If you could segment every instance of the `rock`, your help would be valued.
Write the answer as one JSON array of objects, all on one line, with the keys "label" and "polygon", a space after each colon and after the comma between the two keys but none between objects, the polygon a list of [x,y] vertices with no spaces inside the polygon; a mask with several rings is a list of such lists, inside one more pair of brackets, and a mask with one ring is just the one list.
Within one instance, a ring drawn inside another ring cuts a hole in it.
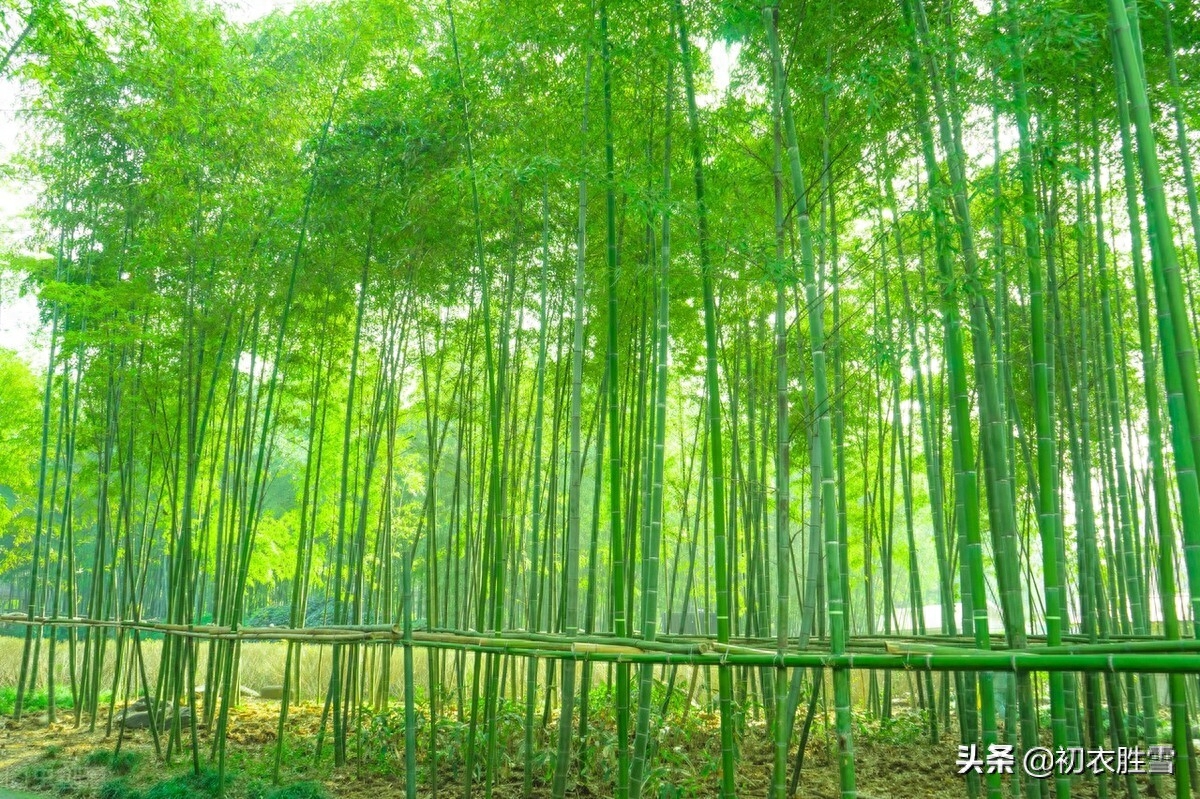
[{"label": "rock", "polygon": [[244,686],[240,686],[240,690],[241,696],[248,698],[259,698],[261,693],[253,689],[243,685]]},{"label": "rock", "polygon": [[281,700],[283,696],[283,685],[271,685],[262,687],[257,694],[263,699],[276,700]]},{"label": "rock", "polygon": [[150,714],[146,711],[129,712],[124,715],[122,719],[122,724],[125,729],[136,730],[149,729],[150,725]]},{"label": "rock", "polygon": [[[118,713],[116,717],[117,723],[122,725],[125,730],[142,730],[150,728],[152,714],[154,724],[160,729],[164,729],[169,726],[175,713],[174,705],[168,701],[162,702],[157,713],[153,714],[148,710],[145,697],[125,710]],[[192,712],[191,707],[186,705],[179,708],[178,716],[182,724],[187,724],[190,720]]]}]

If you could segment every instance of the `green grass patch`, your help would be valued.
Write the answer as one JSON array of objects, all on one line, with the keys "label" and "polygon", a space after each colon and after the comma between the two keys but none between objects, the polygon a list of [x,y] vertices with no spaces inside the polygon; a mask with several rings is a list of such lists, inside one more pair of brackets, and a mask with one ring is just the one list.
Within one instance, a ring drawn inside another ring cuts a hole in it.
[{"label": "green grass patch", "polygon": [[[30,713],[37,713],[47,710],[49,703],[48,691],[44,690],[26,691],[23,704],[23,712]],[[0,688],[0,715],[12,715],[15,710],[17,692],[15,687],[10,686]],[[56,689],[56,708],[61,709],[74,709],[74,700],[69,688],[64,686]]]},{"label": "green grass patch", "polygon": [[98,799],[140,799],[141,794],[129,784],[128,780],[120,778],[105,781],[101,786],[98,793]]},{"label": "green grass patch", "polygon": [[275,788],[267,795],[267,799],[330,799],[330,794],[320,783],[313,781],[303,781]]},{"label": "green grass patch", "polygon": [[121,775],[127,775],[133,772],[141,760],[141,755],[136,752],[126,750],[113,755],[108,765],[111,770],[116,774]]},{"label": "green grass patch", "polygon": [[28,764],[21,768],[17,775],[18,781],[27,787],[34,790],[45,790],[50,788],[54,781],[54,767],[49,764],[39,762]]},{"label": "green grass patch", "polygon": [[219,792],[219,775],[214,771],[205,771],[197,775],[189,774],[177,776],[157,783],[146,790],[141,799],[204,799],[217,796]]},{"label": "green grass patch", "polygon": [[86,756],[85,761],[86,765],[98,767],[108,767],[112,764],[114,757],[113,751],[108,749],[97,749],[92,751]]}]

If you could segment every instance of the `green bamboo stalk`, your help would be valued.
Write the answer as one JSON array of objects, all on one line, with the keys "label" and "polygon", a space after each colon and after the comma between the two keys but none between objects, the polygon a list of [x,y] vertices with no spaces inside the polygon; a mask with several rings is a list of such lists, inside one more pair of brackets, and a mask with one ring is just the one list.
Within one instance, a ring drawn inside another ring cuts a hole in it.
[{"label": "green bamboo stalk", "polygon": [[[1146,83],[1139,63],[1125,6],[1120,0],[1109,0],[1114,46],[1125,81],[1137,147],[1152,255],[1151,270],[1156,296],[1159,300],[1158,316],[1174,456],[1185,545],[1184,549],[1190,585],[1200,585],[1200,490],[1195,469],[1196,440],[1200,433],[1200,385],[1197,381],[1194,347],[1184,303],[1184,293],[1163,190],[1149,109]],[[1192,591],[1193,624],[1200,624],[1200,592]]]},{"label": "green bamboo stalk", "polygon": [[[648,555],[643,566],[642,638],[652,643],[657,637],[659,553],[663,521],[666,417],[668,379],[669,321],[671,145],[671,130],[674,88],[673,62],[669,61],[666,82],[666,102],[664,122],[661,251],[658,284],[655,343],[656,353],[651,490],[648,538],[646,548]],[[637,725],[631,776],[630,799],[639,799],[643,790],[649,759],[649,728],[653,681],[653,664],[644,664],[640,670]]]},{"label": "green bamboo stalk", "polygon": [[[920,40],[912,4],[903,0],[901,6],[912,43],[909,50],[909,85],[914,95],[924,164],[929,184],[930,205],[933,215],[938,275],[942,284],[943,300],[942,314],[951,394],[950,410],[955,478],[955,513],[962,560],[962,599],[964,632],[973,635],[980,649],[990,647],[988,617],[980,538],[978,496],[974,446],[969,425],[970,417],[960,325],[950,265],[948,222],[941,194],[945,191],[935,154],[928,101],[917,44]],[[983,672],[977,677],[984,748],[996,743],[994,692],[991,675]],[[996,775],[986,775],[989,799],[999,799],[1001,783]],[[972,700],[968,717],[969,726],[963,731],[973,739],[977,733]],[[964,694],[970,700],[974,693],[972,685]],[[949,124],[943,124],[943,139],[950,138],[944,134]],[[969,776],[969,784],[978,778]]]},{"label": "green bamboo stalk", "polygon": [[[774,318],[776,377],[775,523],[776,571],[776,644],[781,655],[788,646],[790,629],[789,620],[789,566],[791,562],[790,513],[790,431],[788,387],[787,330],[787,307],[785,287],[793,279],[786,260],[784,247],[786,232],[783,197],[782,124],[778,107],[772,104],[773,136],[773,175],[775,243],[773,271],[776,305]],[[774,694],[773,765],[771,795],[774,799],[784,799],[787,795],[787,755],[794,714],[788,689],[786,668],[776,668]]]},{"label": "green bamboo stalk", "polygon": [[[567,636],[579,635],[578,600],[579,546],[582,481],[581,424],[583,351],[584,343],[584,306],[586,250],[587,192],[586,172],[581,172],[579,183],[578,217],[572,315],[571,377],[569,439],[569,484],[567,510],[566,557],[564,574],[565,598],[563,629]],[[553,799],[563,799],[571,763],[571,737],[575,698],[575,661],[567,661],[563,664],[562,687],[562,703],[559,720],[556,763],[552,789]],[[583,97],[581,163],[586,157],[587,148],[588,112],[593,54],[589,49],[584,78]],[[589,608],[594,595],[596,555],[594,545],[589,560]],[[586,731],[584,710],[581,714],[581,739]],[[588,668],[584,675],[584,692],[586,696]],[[599,436],[603,438],[603,420],[601,418]],[[591,633],[590,620],[586,628]]]},{"label": "green bamboo stalk", "polygon": [[[797,141],[797,131],[785,78],[776,25],[776,8],[766,8],[763,13],[773,67],[773,101],[783,119],[795,209],[795,221],[801,244],[801,265],[804,279],[814,386],[814,402],[818,412],[819,466],[814,463],[814,477],[821,483],[821,510],[825,536],[825,550],[831,651],[836,657],[845,651],[848,632],[845,616],[845,598],[842,591],[842,552],[838,533],[832,436],[826,366],[823,300],[817,290],[812,243],[805,187]],[[835,669],[833,674],[841,793],[842,799],[853,799],[856,795],[849,672],[843,669]]]},{"label": "green bamboo stalk", "polygon": [[[717,370],[717,323],[711,259],[709,249],[709,231],[703,167],[704,161],[704,143],[696,99],[688,28],[682,0],[674,0],[675,25],[679,41],[690,132],[690,146],[695,186],[704,314],[706,365],[705,380],[708,408],[713,535],[717,612],[717,641],[728,642],[730,635],[730,593],[727,576],[728,562],[725,511],[724,461],[719,384]],[[721,799],[732,799],[736,796],[732,693],[732,671],[721,665],[718,669],[721,751]]]},{"label": "green bamboo stalk", "polygon": [[[1046,633],[1049,645],[1057,645],[1062,639],[1064,587],[1058,571],[1057,554],[1061,546],[1062,531],[1056,486],[1057,445],[1054,427],[1041,258],[1040,226],[1037,217],[1028,96],[1024,64],[1024,46],[1016,4],[1009,0],[1007,6],[1010,34],[1017,43],[1010,62],[1013,73],[1014,108],[1019,138],[1018,160],[1021,179],[1021,208],[1029,286],[1029,307],[1035,427],[1037,439],[1037,483],[1038,521],[1042,547],[1042,567]],[[1067,747],[1066,701],[1062,674],[1054,674],[1049,677],[1051,732],[1055,747]],[[1068,775],[1055,775],[1055,796],[1065,799],[1070,796],[1071,783]]]},{"label": "green bamboo stalk", "polygon": [[[609,19],[605,0],[600,0],[600,26],[606,177],[607,295],[607,323],[606,358],[608,377],[608,414],[609,418],[608,487],[612,565],[611,574],[611,596],[614,633],[619,636],[627,635],[626,596],[626,548],[621,511],[622,475],[622,457],[618,372],[618,259],[614,140],[612,118],[612,63],[608,29]],[[618,764],[616,778],[616,799],[627,799],[629,788],[629,718],[630,672],[628,664],[618,664],[616,669],[617,733]]]}]

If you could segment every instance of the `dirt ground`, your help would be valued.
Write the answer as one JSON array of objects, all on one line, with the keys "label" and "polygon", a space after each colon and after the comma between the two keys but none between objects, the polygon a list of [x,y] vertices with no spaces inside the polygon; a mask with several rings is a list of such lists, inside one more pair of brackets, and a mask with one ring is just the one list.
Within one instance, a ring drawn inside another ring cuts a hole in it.
[{"label": "dirt ground", "polygon": [[[301,692],[308,701],[289,712],[281,777],[283,784],[310,779],[322,783],[334,798],[373,799],[404,794],[402,714],[394,710],[370,734],[350,743],[349,766],[334,768],[327,731],[322,758],[314,757],[323,704],[315,701],[328,681],[329,652],[313,645],[304,650]],[[118,746],[116,733],[106,734],[106,710],[91,731],[87,719],[77,728],[71,710],[60,710],[59,723],[49,727],[45,715],[30,715],[18,725],[0,718],[0,799],[7,790],[45,796],[101,799],[101,788],[119,775],[104,761]],[[923,725],[912,715],[911,686],[901,677],[896,684],[897,720],[892,725],[856,714],[854,743],[857,786],[861,799],[966,797],[966,781],[956,773],[957,736],[945,736],[932,745]],[[689,709],[659,725],[651,781],[665,789],[644,794],[655,799],[705,798],[718,794],[720,766],[719,727],[716,716],[703,710],[698,698],[712,688],[709,676],[680,669],[676,691],[689,696]],[[232,709],[227,734],[228,774],[234,778],[228,799],[264,799],[270,791],[280,703],[248,698]],[[611,796],[616,759],[612,703],[594,709],[595,734],[583,754],[584,770],[574,769],[568,795],[587,798]],[[818,799],[841,799],[832,716],[814,719],[797,796]],[[127,732],[119,747],[134,764],[124,780],[138,789],[189,771],[191,751],[174,752],[168,760],[155,751],[149,731]],[[772,745],[763,719],[748,719],[739,743],[738,794],[745,797],[766,797],[772,770]],[[523,796],[524,708],[508,701],[492,796],[504,799]],[[459,796],[467,727],[449,707],[439,712],[437,794],[424,787],[421,796]],[[243,647],[239,673],[242,685],[255,688],[281,683],[286,647],[276,644],[251,644]],[[552,708],[544,718],[539,706],[533,795],[548,796],[557,724]],[[0,689],[16,681],[12,672],[14,639],[0,638]],[[420,785],[429,786],[427,718],[422,718],[418,757]],[[1099,796],[1100,779],[1089,775],[1075,779],[1071,794],[1082,799]],[[402,706],[401,667],[397,660],[390,671],[393,708]],[[201,727],[199,734],[201,769],[209,768],[212,736]],[[424,652],[415,657],[418,705],[427,676]],[[147,642],[144,652],[152,682],[157,671],[158,642]],[[506,696],[518,697],[526,675],[516,670],[506,680]],[[1126,796],[1126,786],[1117,778],[1109,778],[1109,797]],[[856,675],[856,696],[872,694],[864,675]],[[604,666],[595,665],[592,688],[605,682]],[[1149,781],[1139,776],[1140,795],[1152,795]],[[694,703],[687,688],[693,678],[700,687]],[[1174,795],[1170,777],[1163,781],[1164,795]],[[104,682],[111,680],[111,664],[106,664]],[[1054,792],[1048,780],[1043,795]]]},{"label": "dirt ground", "polygon": [[[86,723],[75,728],[72,717],[49,727],[42,716],[0,728],[0,789],[42,796],[102,797],[101,787],[115,777],[111,766],[96,762],[94,752],[116,750],[117,734],[105,735],[103,723],[90,732]],[[962,797],[967,795],[965,780],[956,774],[956,744],[948,740],[932,746],[927,739],[898,741],[867,733],[855,741],[855,767],[861,799]],[[389,753],[393,767],[363,766],[362,761],[334,769],[328,750],[320,763],[313,763],[312,753],[321,713],[319,705],[305,704],[291,713],[287,728],[290,745],[285,761],[283,781],[318,780],[334,798],[362,799],[401,795],[404,789],[402,747]],[[278,703],[261,700],[248,700],[232,711],[229,728],[229,772],[237,784],[230,796],[262,796],[270,786],[270,769],[275,750]],[[825,799],[840,798],[834,738],[818,719],[809,742],[798,796]],[[127,732],[120,750],[134,753],[136,764],[126,780],[139,788],[188,771],[190,753],[174,753],[169,764],[156,756],[148,731]],[[766,796],[771,774],[771,749],[761,722],[751,722],[741,742],[738,791],[741,796]],[[659,797],[715,796],[717,791],[717,730],[714,718],[709,740],[692,741],[698,751],[682,758],[697,765],[688,789],[659,793]],[[523,779],[520,769],[500,768],[494,796],[508,799],[522,795]],[[570,787],[570,797],[607,797],[612,792],[608,781],[583,778]],[[441,788],[437,795],[457,796],[460,775],[444,769],[439,776]],[[1088,776],[1077,779],[1072,794],[1078,797],[1097,796],[1098,779]],[[549,796],[549,787],[541,777],[534,782],[534,796]],[[211,737],[202,731],[200,736],[202,759],[211,747]],[[1110,796],[1126,796],[1125,787],[1111,781]],[[591,774],[611,771],[614,764],[593,764]],[[420,796],[434,796],[426,787]]]}]

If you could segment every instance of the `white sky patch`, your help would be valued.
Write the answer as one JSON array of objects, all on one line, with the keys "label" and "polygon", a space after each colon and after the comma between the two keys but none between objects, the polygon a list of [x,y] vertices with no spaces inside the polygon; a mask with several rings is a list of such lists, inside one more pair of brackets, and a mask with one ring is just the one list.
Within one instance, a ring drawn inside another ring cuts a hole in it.
[{"label": "white sky patch", "polygon": [[[992,113],[991,108],[984,106],[979,106],[969,109],[964,136],[963,147],[970,162],[979,165],[990,165],[994,163],[995,147]],[[999,143],[1002,152],[1015,151],[1019,144],[1019,133],[1013,121],[1006,115],[1002,115],[999,119],[998,133]]]},{"label": "white sky patch", "polygon": [[[12,350],[35,370],[44,368],[47,356],[43,351],[40,321],[36,299],[30,295],[21,295],[17,288],[22,276],[10,273],[3,276],[3,283],[0,289],[0,348]],[[27,253],[27,241],[33,232],[28,213],[37,196],[37,187],[33,181],[13,178],[0,181],[0,252]],[[19,104],[19,85],[11,79],[0,79],[0,162],[8,163],[29,135],[27,128],[17,116]]]},{"label": "white sky patch", "polygon": [[711,107],[718,104],[727,91],[731,80],[732,71],[736,65],[741,49],[741,44],[735,42],[731,46],[721,41],[709,43],[698,37],[697,42],[699,47],[708,53],[712,69],[712,91],[697,95],[696,101],[698,106],[705,108]]},{"label": "white sky patch", "polygon": [[724,42],[716,42],[708,49],[713,71],[714,88],[718,94],[723,94],[727,89],[731,79],[731,75],[740,55],[742,45],[739,41],[727,46]]},{"label": "white sky patch", "polygon": [[[0,181],[0,232],[4,246],[10,247],[21,242],[29,236],[31,229],[26,213],[36,198],[38,188],[29,180],[10,179]],[[0,79],[0,162],[9,163],[29,134],[27,127],[16,115],[20,105],[19,84],[10,79]]]},{"label": "white sky patch", "polygon": [[264,17],[276,10],[281,10],[288,12],[301,3],[297,0],[221,0],[220,5],[225,11],[226,18],[233,23],[243,24],[248,23]]},{"label": "white sky patch", "polygon": [[263,384],[271,374],[271,362],[260,354],[257,358],[248,352],[240,353],[237,369],[244,375],[250,376],[256,381]]},{"label": "white sky patch", "polygon": [[8,290],[0,294],[0,348],[15,351],[21,359],[35,368],[44,367],[46,356],[43,350],[40,333],[42,332],[36,299],[30,294],[18,295],[16,291]]}]

